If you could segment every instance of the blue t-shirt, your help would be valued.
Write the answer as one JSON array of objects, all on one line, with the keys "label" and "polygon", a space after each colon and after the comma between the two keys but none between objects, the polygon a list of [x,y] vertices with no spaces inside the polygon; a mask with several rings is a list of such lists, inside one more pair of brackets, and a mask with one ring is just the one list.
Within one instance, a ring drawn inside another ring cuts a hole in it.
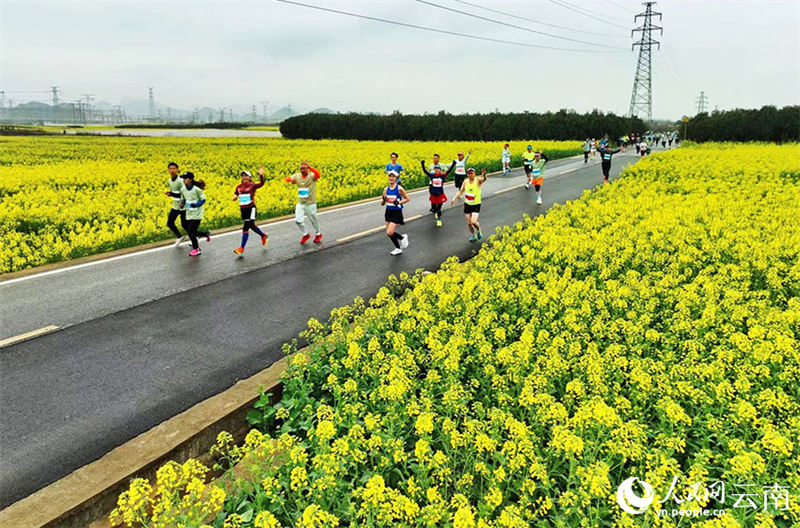
[{"label": "blue t-shirt", "polygon": [[385,190],[386,198],[386,208],[390,210],[401,210],[404,208],[400,203],[402,196],[399,191],[401,185],[396,185],[394,189],[391,189],[388,185]]},{"label": "blue t-shirt", "polygon": [[395,171],[398,175],[404,171],[402,165],[398,163],[393,165],[394,164],[389,163],[388,165],[387,163],[385,170],[387,173],[391,171]]}]

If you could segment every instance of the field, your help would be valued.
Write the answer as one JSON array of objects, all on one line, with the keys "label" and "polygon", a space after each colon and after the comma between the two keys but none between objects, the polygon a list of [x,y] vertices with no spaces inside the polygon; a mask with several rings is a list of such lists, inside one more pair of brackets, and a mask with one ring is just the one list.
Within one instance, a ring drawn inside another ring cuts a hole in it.
[{"label": "field", "polygon": [[[394,278],[373,299],[336,310],[326,325],[309,320],[310,348],[295,354],[284,376],[283,398],[275,407],[263,396],[249,418],[257,427],[238,448],[223,433],[212,452],[223,467],[235,467],[217,483],[204,483],[207,470],[195,461],[164,466],[153,485],[139,478],[121,498],[111,520],[132,526],[301,527],[362,526],[484,528],[653,526],[788,527],[800,524],[800,221],[800,159],[798,145],[716,145],[686,147],[651,157],[628,169],[621,179],[543,216],[498,231],[473,260],[460,264],[453,258],[434,274]],[[645,480],[655,492],[639,516],[620,510],[616,488],[629,477]],[[722,517],[670,518],[657,516],[659,508],[726,510]],[[736,506],[737,498],[749,493],[757,500]],[[768,490],[784,494],[774,504]],[[723,483],[727,495],[711,495]]]},{"label": "field", "polygon": [[[392,151],[400,152],[400,161],[407,169],[405,187],[421,186],[425,181],[418,160],[429,160],[435,151],[445,160],[453,159],[458,150],[475,149],[469,163],[492,170],[499,170],[501,143],[311,141],[262,138],[209,139],[199,138],[39,137],[0,137],[0,237],[5,241],[0,251],[0,274],[172,237],[165,225],[170,199],[163,194],[167,189],[166,163],[177,161],[182,171],[190,170],[207,184],[204,226],[214,229],[240,224],[238,208],[230,200],[243,168],[254,173],[261,164],[266,168],[268,184],[258,192],[259,218],[265,219],[293,212],[296,197],[293,188],[282,181],[284,177],[297,171],[300,160],[308,160],[323,172],[317,189],[320,207],[378,195],[385,182],[383,169]],[[580,142],[541,141],[532,144],[555,158],[580,153]],[[512,145],[517,165],[525,144],[519,142]]]}]

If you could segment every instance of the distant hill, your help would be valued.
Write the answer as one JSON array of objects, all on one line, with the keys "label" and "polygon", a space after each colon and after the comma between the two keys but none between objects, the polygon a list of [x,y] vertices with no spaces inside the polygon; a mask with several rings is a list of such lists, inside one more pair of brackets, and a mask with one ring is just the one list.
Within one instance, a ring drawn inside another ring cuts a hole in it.
[{"label": "distant hill", "polygon": [[272,122],[278,121],[282,121],[291,117],[296,116],[301,114],[289,106],[285,106],[270,115],[268,120]]},{"label": "distant hill", "polygon": [[324,114],[336,114],[337,112],[325,107],[320,107],[309,112],[309,113]]}]

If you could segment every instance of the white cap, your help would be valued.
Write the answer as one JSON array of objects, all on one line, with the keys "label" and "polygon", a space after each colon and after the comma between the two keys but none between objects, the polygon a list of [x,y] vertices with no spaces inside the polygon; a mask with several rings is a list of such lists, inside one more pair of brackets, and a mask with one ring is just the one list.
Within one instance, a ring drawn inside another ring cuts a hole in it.
[{"label": "white cap", "polygon": [[395,177],[399,176],[399,173],[394,170],[391,170],[387,172],[387,176],[390,175],[394,175]]},{"label": "white cap", "polygon": [[247,175],[248,177],[252,177],[252,174],[248,171],[246,170],[242,170],[244,171],[241,171],[240,175]]}]

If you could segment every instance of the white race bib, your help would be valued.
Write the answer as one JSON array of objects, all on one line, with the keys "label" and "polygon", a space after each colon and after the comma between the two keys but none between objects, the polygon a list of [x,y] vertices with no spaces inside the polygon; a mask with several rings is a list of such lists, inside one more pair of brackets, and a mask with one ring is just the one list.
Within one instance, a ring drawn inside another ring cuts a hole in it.
[{"label": "white race bib", "polygon": [[475,200],[475,195],[470,193],[465,193],[465,202],[468,204],[473,204]]},{"label": "white race bib", "polygon": [[442,187],[442,182],[444,181],[440,178],[434,178],[431,180],[432,186],[437,187]]}]

